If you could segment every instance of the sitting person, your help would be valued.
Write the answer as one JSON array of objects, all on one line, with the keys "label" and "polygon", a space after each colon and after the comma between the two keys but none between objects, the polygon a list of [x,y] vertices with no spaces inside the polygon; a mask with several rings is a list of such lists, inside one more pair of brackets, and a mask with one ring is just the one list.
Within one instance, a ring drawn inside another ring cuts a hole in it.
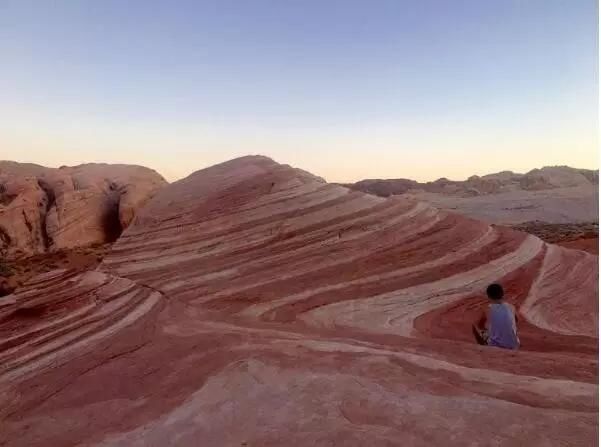
[{"label": "sitting person", "polygon": [[478,344],[498,347],[508,349],[519,349],[520,343],[517,333],[517,315],[514,306],[504,301],[504,291],[500,284],[492,284],[487,287],[486,293],[490,301],[487,309],[483,313],[479,320],[472,327],[473,333]]}]

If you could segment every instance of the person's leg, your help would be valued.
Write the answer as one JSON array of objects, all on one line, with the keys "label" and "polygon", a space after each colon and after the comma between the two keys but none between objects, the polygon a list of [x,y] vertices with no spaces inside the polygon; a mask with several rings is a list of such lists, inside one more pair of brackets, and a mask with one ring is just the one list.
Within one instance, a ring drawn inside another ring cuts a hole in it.
[{"label": "person's leg", "polygon": [[478,344],[483,345],[488,345],[487,341],[486,334],[475,326],[476,325],[472,325],[472,332]]}]

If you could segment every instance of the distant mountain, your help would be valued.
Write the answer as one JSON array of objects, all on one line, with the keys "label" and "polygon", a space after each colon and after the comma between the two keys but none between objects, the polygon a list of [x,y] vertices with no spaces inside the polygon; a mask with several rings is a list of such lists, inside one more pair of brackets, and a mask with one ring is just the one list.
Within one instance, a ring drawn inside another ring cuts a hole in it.
[{"label": "distant mountain", "polygon": [[525,174],[514,173],[507,171],[481,176],[474,175],[463,181],[453,181],[446,178],[441,178],[435,181],[422,183],[408,179],[370,179],[362,180],[353,184],[344,184],[343,186],[384,197],[419,191],[462,197],[470,197],[516,191],[536,191],[562,188],[598,186],[599,170],[578,169],[565,166],[554,166],[534,169]]},{"label": "distant mountain", "polygon": [[371,179],[343,185],[351,189],[385,197],[393,195],[405,195],[428,202],[441,209],[453,211],[493,223],[508,224],[518,224],[534,221],[563,224],[598,221],[598,190],[599,174],[598,170],[577,169],[565,166],[555,166],[532,170],[524,175],[507,171],[481,176],[474,175],[463,181],[454,181],[442,178],[432,182],[422,183],[407,179]]}]

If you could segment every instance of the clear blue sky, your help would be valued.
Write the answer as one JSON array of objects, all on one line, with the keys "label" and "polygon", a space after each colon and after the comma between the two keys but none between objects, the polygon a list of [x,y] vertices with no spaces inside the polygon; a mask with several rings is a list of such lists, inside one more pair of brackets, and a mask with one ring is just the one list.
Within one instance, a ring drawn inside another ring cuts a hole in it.
[{"label": "clear blue sky", "polygon": [[347,181],[370,177],[459,178],[507,169],[522,171],[554,163],[597,168],[598,77],[597,2],[593,0],[460,0],[330,1],[326,0],[152,1],[52,1],[0,0],[0,157],[55,166],[93,161],[136,163],[153,167],[171,180],[220,161],[249,153],[261,153],[319,174],[332,181]]}]

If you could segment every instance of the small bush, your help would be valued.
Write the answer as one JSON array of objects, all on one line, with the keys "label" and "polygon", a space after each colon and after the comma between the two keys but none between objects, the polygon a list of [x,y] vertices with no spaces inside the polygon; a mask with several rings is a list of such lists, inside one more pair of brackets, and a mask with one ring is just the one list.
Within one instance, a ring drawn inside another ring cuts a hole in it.
[{"label": "small bush", "polygon": [[0,276],[8,277],[9,276],[13,275],[13,270],[7,262],[3,260],[0,260]]}]

